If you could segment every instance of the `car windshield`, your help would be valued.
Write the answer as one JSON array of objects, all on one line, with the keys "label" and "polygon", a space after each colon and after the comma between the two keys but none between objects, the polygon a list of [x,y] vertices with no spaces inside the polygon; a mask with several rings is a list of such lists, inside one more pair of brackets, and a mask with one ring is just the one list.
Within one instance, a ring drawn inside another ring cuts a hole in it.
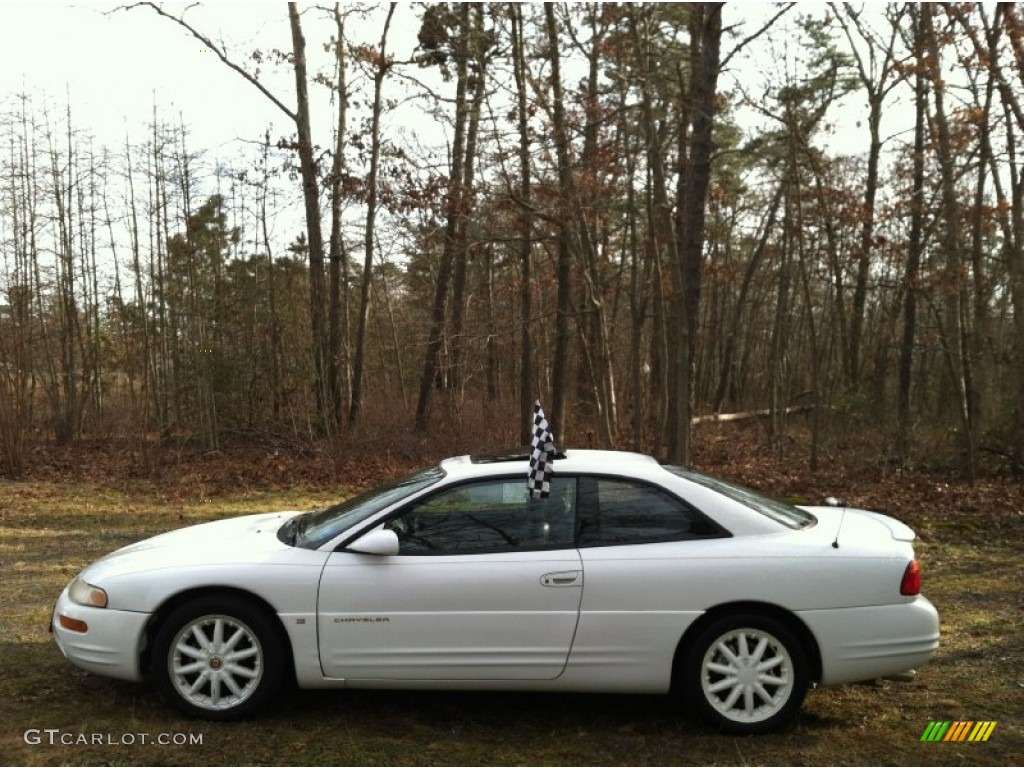
[{"label": "car windshield", "polygon": [[428,487],[444,477],[444,470],[435,466],[415,472],[385,485],[376,487],[329,507],[292,518],[279,531],[279,538],[290,545],[313,549],[317,548],[344,531],[408,496]]},{"label": "car windshield", "polygon": [[713,490],[758,512],[790,528],[805,528],[813,525],[818,521],[813,515],[806,511],[781,501],[770,498],[751,489],[676,466],[666,466],[667,470],[678,476]]}]

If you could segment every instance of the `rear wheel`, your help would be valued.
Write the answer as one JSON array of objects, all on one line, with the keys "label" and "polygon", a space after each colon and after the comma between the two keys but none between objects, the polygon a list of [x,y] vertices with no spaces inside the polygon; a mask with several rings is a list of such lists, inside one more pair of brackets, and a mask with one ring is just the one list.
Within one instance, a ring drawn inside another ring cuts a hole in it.
[{"label": "rear wheel", "polygon": [[177,708],[188,715],[213,720],[231,720],[244,717],[267,703],[281,687],[286,666],[285,649],[271,620],[261,609],[246,601],[231,596],[210,596],[196,599],[178,608],[169,615],[156,633],[151,661],[151,672],[159,690]]},{"label": "rear wheel", "polygon": [[794,717],[799,710],[807,690],[808,678],[806,657],[800,641],[783,623],[771,617],[758,614],[739,614],[718,619],[703,629],[688,649],[683,670],[683,684],[687,698],[707,721],[724,731],[736,734],[758,734],[773,731]]}]

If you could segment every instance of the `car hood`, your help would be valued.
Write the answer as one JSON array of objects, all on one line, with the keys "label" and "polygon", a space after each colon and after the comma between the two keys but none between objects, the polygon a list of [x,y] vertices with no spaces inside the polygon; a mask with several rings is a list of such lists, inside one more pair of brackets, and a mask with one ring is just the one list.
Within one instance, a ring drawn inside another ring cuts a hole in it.
[{"label": "car hood", "polygon": [[195,525],[158,535],[114,551],[89,565],[81,576],[88,581],[120,576],[130,573],[181,566],[219,564],[244,564],[262,562],[273,559],[274,553],[292,549],[277,539],[277,532],[284,522],[300,512],[289,511],[249,515]]},{"label": "car hood", "polygon": [[915,532],[902,522],[885,514],[851,507],[813,506],[801,506],[817,518],[818,524],[807,531],[830,542],[838,540],[839,546],[869,546],[891,541],[910,543],[915,539]]}]

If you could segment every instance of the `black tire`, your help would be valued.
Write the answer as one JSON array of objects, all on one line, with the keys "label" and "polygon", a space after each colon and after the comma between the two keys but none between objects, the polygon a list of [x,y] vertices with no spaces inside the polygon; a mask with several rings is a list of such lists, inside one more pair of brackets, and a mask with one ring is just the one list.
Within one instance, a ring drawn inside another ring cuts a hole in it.
[{"label": "black tire", "polygon": [[724,616],[703,628],[688,647],[683,660],[681,685],[687,701],[696,712],[717,729],[732,734],[762,734],[774,731],[792,719],[800,709],[808,687],[808,668],[805,651],[799,639],[783,622],[764,614],[744,613]]},{"label": "black tire", "polygon": [[285,680],[289,654],[271,617],[263,610],[249,601],[228,595],[212,595],[193,600],[179,607],[167,616],[156,632],[150,662],[151,677],[164,698],[186,715],[209,720],[225,721],[243,718],[263,707],[277,694]]}]

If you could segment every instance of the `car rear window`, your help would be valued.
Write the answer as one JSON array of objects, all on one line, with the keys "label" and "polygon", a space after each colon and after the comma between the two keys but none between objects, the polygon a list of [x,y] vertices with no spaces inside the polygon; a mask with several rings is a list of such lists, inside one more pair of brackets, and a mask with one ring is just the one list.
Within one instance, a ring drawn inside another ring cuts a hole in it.
[{"label": "car rear window", "polygon": [[708,488],[744,505],[753,510],[790,528],[797,529],[809,527],[816,523],[817,519],[810,513],[787,503],[771,498],[751,489],[730,482],[715,478],[677,466],[665,466],[667,470],[680,477]]}]

